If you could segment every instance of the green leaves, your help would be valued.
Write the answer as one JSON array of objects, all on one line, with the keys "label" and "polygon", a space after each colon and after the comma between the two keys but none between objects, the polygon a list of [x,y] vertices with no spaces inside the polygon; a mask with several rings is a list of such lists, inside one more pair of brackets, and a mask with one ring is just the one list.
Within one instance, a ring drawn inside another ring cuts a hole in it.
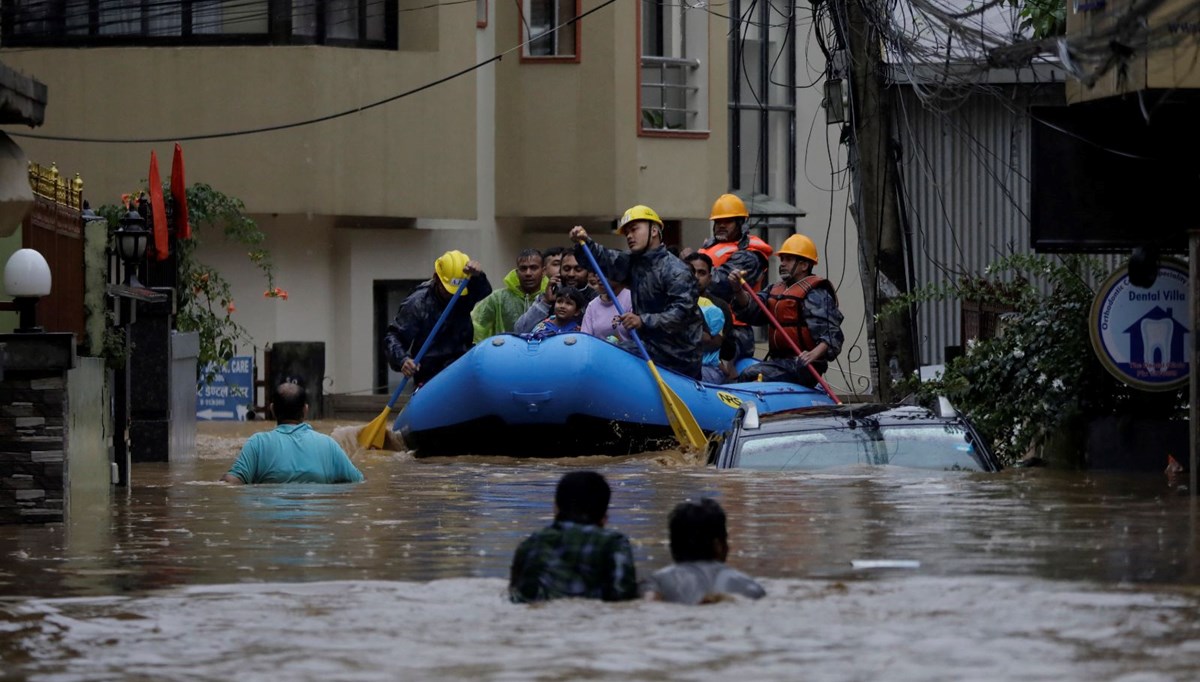
[{"label": "green leaves", "polygon": [[[266,281],[268,290],[275,289],[274,268],[269,251],[261,247],[267,237],[252,219],[245,215],[245,205],[240,199],[225,194],[204,183],[196,183],[187,188],[189,220],[193,228],[193,239],[177,241],[178,285],[176,327],[181,331],[197,331],[200,339],[199,364],[201,368],[222,364],[234,356],[239,346],[248,346],[252,341],[244,327],[234,319],[237,309],[231,286],[216,268],[199,260],[196,255],[203,238],[218,238],[248,246],[247,258],[259,270]],[[116,205],[105,205],[96,210],[108,220],[110,229],[116,229],[126,208]],[[200,379],[206,384],[212,380],[215,372],[209,372]],[[164,182],[164,191],[169,193],[169,184]]]},{"label": "green leaves", "polygon": [[968,415],[1002,460],[1010,464],[1061,431],[1078,428],[1079,421],[1111,414],[1153,414],[1166,417],[1186,404],[1186,393],[1148,394],[1136,391],[1113,378],[1101,365],[1090,345],[1089,312],[1094,293],[1093,286],[1104,274],[1098,261],[1081,255],[1059,258],[1015,253],[992,264],[983,275],[965,277],[957,283],[930,286],[907,295],[905,305],[932,300],[962,300],[1010,309],[1001,316],[1000,333],[994,338],[969,341],[963,355],[948,363],[940,380],[921,383],[915,376],[906,380],[901,387],[915,393],[922,402],[930,402],[944,394]]}]

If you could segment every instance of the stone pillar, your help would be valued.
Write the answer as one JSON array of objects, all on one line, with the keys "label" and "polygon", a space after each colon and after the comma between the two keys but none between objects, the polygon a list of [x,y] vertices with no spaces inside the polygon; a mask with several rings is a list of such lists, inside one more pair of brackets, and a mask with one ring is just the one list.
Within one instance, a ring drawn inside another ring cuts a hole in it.
[{"label": "stone pillar", "polygon": [[67,374],[76,364],[74,335],[70,333],[48,333],[44,334],[2,334],[0,340],[5,347],[5,365],[0,387],[0,523],[39,522],[60,522],[65,519],[67,502],[66,483],[69,473],[66,468],[68,402],[67,397]]},{"label": "stone pillar", "polygon": [[131,344],[129,385],[130,397],[129,416],[130,458],[134,462],[169,461],[171,449],[171,368],[173,357],[171,340],[175,301],[173,289],[157,288],[153,290],[169,294],[167,300],[162,302],[137,301],[136,321],[129,326],[129,340]]}]

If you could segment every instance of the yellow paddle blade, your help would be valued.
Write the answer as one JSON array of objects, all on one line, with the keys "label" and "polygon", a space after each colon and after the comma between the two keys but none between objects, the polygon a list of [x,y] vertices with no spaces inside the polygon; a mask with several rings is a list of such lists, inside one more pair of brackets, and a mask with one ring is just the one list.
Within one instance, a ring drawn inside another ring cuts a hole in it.
[{"label": "yellow paddle blade", "polygon": [[376,418],[368,424],[358,436],[357,441],[361,448],[376,449],[382,449],[385,443],[386,433],[388,429],[388,419],[390,415],[391,407],[385,407],[382,413]]},{"label": "yellow paddle blade", "polygon": [[707,440],[701,428],[685,403],[666,384],[661,377],[652,361],[648,360],[648,365],[658,385],[670,426],[680,444],[699,452],[704,450]]}]

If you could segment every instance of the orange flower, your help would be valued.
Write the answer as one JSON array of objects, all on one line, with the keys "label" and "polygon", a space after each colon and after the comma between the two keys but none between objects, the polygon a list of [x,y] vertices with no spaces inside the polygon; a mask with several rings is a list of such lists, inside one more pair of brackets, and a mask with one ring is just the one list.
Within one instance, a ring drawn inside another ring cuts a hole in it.
[{"label": "orange flower", "polygon": [[264,292],[264,297],[271,298],[280,298],[284,300],[288,300],[288,293],[281,288],[277,287],[276,288],[268,290]]},{"label": "orange flower", "polygon": [[231,301],[227,306],[226,309],[228,314],[232,314],[232,313],[236,312],[236,308],[235,304]]}]

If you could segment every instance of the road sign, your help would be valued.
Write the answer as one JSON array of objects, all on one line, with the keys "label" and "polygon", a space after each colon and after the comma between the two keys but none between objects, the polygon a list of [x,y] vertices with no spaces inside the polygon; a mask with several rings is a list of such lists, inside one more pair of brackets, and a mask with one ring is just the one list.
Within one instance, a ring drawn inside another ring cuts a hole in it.
[{"label": "road sign", "polygon": [[1190,367],[1187,336],[1191,333],[1188,272],[1187,264],[1174,259],[1163,259],[1159,265],[1158,274],[1153,285],[1147,289],[1136,287],[1129,280],[1127,265],[1116,270],[1100,287],[1092,306],[1089,321],[1092,345],[1106,369],[1121,381],[1135,388],[1150,391],[1166,391],[1179,389],[1188,383]]},{"label": "road sign", "polygon": [[[212,382],[198,387],[196,416],[198,420],[232,420],[245,421],[253,402],[253,356],[235,356],[228,362],[218,368]],[[207,370],[200,375],[207,375]]]}]

